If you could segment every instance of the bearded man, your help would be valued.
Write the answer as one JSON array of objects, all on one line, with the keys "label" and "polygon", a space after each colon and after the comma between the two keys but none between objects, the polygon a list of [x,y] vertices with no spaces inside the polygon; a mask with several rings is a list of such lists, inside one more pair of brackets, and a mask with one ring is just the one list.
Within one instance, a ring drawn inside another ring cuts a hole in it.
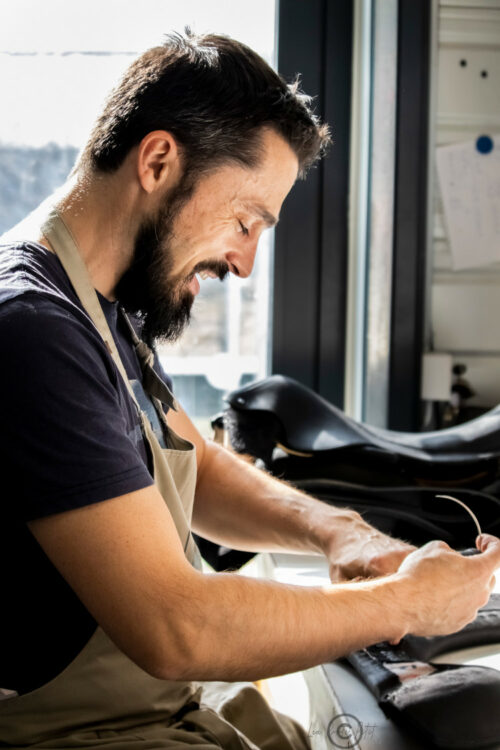
[{"label": "bearded man", "polygon": [[[329,136],[296,86],[289,86],[254,51],[224,36],[173,35],[135,61],[110,97],[65,188],[36,214],[38,222],[21,224],[0,251],[0,331],[4,361],[1,369],[3,489],[0,532],[5,565],[0,588],[3,606],[0,621],[0,743],[4,747],[197,748],[308,748],[307,734],[291,719],[271,710],[251,681],[310,667],[381,640],[397,641],[407,632],[426,635],[455,631],[470,621],[489,596],[494,568],[500,563],[500,543],[491,536],[479,539],[483,554],[466,560],[439,541],[419,550],[377,532],[352,511],[330,507],[267,476],[223,448],[201,438],[163,380],[151,350],[156,340],[175,340],[187,322],[202,276],[250,275],[261,232],[277,223],[282,203],[295,182],[322,153]],[[191,530],[219,544],[254,552],[286,550],[327,555],[334,580],[365,577],[364,581],[303,588],[229,574],[203,574]]]}]

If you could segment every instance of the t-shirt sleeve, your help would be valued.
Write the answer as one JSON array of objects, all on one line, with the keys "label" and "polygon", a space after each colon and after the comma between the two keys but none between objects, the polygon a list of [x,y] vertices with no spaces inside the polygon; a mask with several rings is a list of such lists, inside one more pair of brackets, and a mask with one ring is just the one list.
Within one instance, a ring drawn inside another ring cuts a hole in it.
[{"label": "t-shirt sleeve", "polygon": [[0,313],[0,346],[3,354],[0,369],[0,399],[2,419],[0,464],[3,478],[12,489],[10,493],[2,492],[2,504],[9,504],[4,510],[20,519],[29,520],[106,500],[153,484],[153,480],[138,450],[136,441],[138,425],[130,424],[123,401],[124,395],[117,386],[117,373],[98,334],[80,317],[58,304],[35,304],[25,297],[2,306]]}]

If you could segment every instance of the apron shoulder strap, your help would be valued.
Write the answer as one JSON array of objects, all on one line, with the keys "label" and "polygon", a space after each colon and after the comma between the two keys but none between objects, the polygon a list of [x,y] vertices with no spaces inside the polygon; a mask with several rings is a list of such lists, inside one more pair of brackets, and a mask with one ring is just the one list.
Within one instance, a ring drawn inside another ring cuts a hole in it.
[{"label": "apron shoulder strap", "polygon": [[146,392],[152,397],[157,399],[175,411],[177,411],[177,405],[174,397],[167,385],[158,374],[154,368],[154,353],[151,349],[144,341],[140,339],[133,325],[124,309],[120,306],[120,312],[128,328],[132,342],[140,364],[142,375],[143,386]]},{"label": "apron shoulder strap", "polygon": [[[153,369],[153,354],[147,345],[139,339],[129,320],[125,317],[142,369],[151,388],[144,383],[144,389],[154,393],[152,399],[157,412],[167,430],[165,434],[169,443],[173,444],[170,462],[165,459],[163,449],[159,442],[148,418],[139,405],[121,359],[86,266],[81,256],[75,239],[57,211],[53,209],[41,227],[41,231],[54,250],[69,278],[83,306],[105,343],[123,379],[138,412],[144,435],[150,446],[153,457],[155,482],[171,513],[187,558],[196,567],[201,569],[200,556],[189,527],[196,476],[195,452],[192,444],[176,435],[168,426],[160,399],[175,409],[175,401],[170,391]],[[175,476],[183,487],[184,500],[180,497]],[[188,456],[188,463],[177,460],[180,456]],[[194,485],[189,489],[191,480]],[[155,388],[158,395],[154,395]]]},{"label": "apron shoulder strap", "polygon": [[[40,229],[50,243],[68,276],[82,304],[102,338],[119,371],[140,414],[141,410],[134,393],[111,332],[84,262],[81,256],[75,238],[56,209],[52,210]],[[147,392],[165,403],[171,408],[176,410],[175,400],[171,392],[154,370],[152,364],[154,357],[153,353],[145,343],[140,340],[127,315],[123,312],[124,318],[131,333],[133,343],[139,358],[144,379],[144,387]]]}]

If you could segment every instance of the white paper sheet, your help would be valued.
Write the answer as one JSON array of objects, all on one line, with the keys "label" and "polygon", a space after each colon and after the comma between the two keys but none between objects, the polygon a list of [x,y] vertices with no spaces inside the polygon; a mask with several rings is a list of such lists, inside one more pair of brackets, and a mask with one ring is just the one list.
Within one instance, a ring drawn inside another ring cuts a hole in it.
[{"label": "white paper sheet", "polygon": [[488,154],[480,153],[477,149],[475,140],[437,148],[437,168],[453,262],[453,266],[455,270],[488,265],[500,261],[500,134],[494,135],[489,134],[493,142],[493,148]]}]

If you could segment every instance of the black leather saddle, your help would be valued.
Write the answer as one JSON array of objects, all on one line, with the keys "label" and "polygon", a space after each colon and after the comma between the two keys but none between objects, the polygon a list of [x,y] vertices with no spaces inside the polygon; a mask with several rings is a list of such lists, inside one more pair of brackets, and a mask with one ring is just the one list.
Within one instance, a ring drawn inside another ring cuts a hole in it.
[{"label": "black leather saddle", "polygon": [[[308,388],[290,378],[280,375],[274,375],[230,393],[226,399],[236,418],[243,414],[267,416],[268,438],[274,439],[273,449],[278,442],[285,451],[303,457],[308,457],[362,449],[372,449],[380,455],[385,453],[392,457],[401,456],[424,467],[429,464],[457,467],[458,474],[463,473],[463,464],[483,467],[492,462],[497,468],[500,455],[500,405],[476,419],[465,424],[439,431],[416,433],[397,432],[369,426],[356,421]],[[264,442],[269,449],[270,439]],[[257,423],[254,418],[253,423],[256,428]],[[272,435],[270,429],[273,423]]]},{"label": "black leather saddle", "polygon": [[477,516],[483,530],[498,535],[500,528],[500,406],[466,424],[440,431],[421,433],[408,433],[385,430],[359,423],[303,385],[287,377],[274,375],[228,394],[224,420],[233,449],[257,458],[266,470],[329,503],[354,508],[380,530],[420,545],[437,537],[457,547],[474,545],[475,527],[466,512],[449,501],[436,499],[436,494],[451,494],[466,503]]},{"label": "black leather saddle", "polygon": [[451,748],[458,750],[469,748],[484,748],[500,742],[500,671],[486,667],[433,663],[432,659],[453,650],[474,646],[498,643],[500,652],[500,595],[493,593],[487,605],[479,611],[476,620],[457,633],[431,638],[406,636],[397,647],[384,642],[348,655],[347,660],[375,696],[386,715],[412,734],[417,733],[425,742],[425,747]]}]

